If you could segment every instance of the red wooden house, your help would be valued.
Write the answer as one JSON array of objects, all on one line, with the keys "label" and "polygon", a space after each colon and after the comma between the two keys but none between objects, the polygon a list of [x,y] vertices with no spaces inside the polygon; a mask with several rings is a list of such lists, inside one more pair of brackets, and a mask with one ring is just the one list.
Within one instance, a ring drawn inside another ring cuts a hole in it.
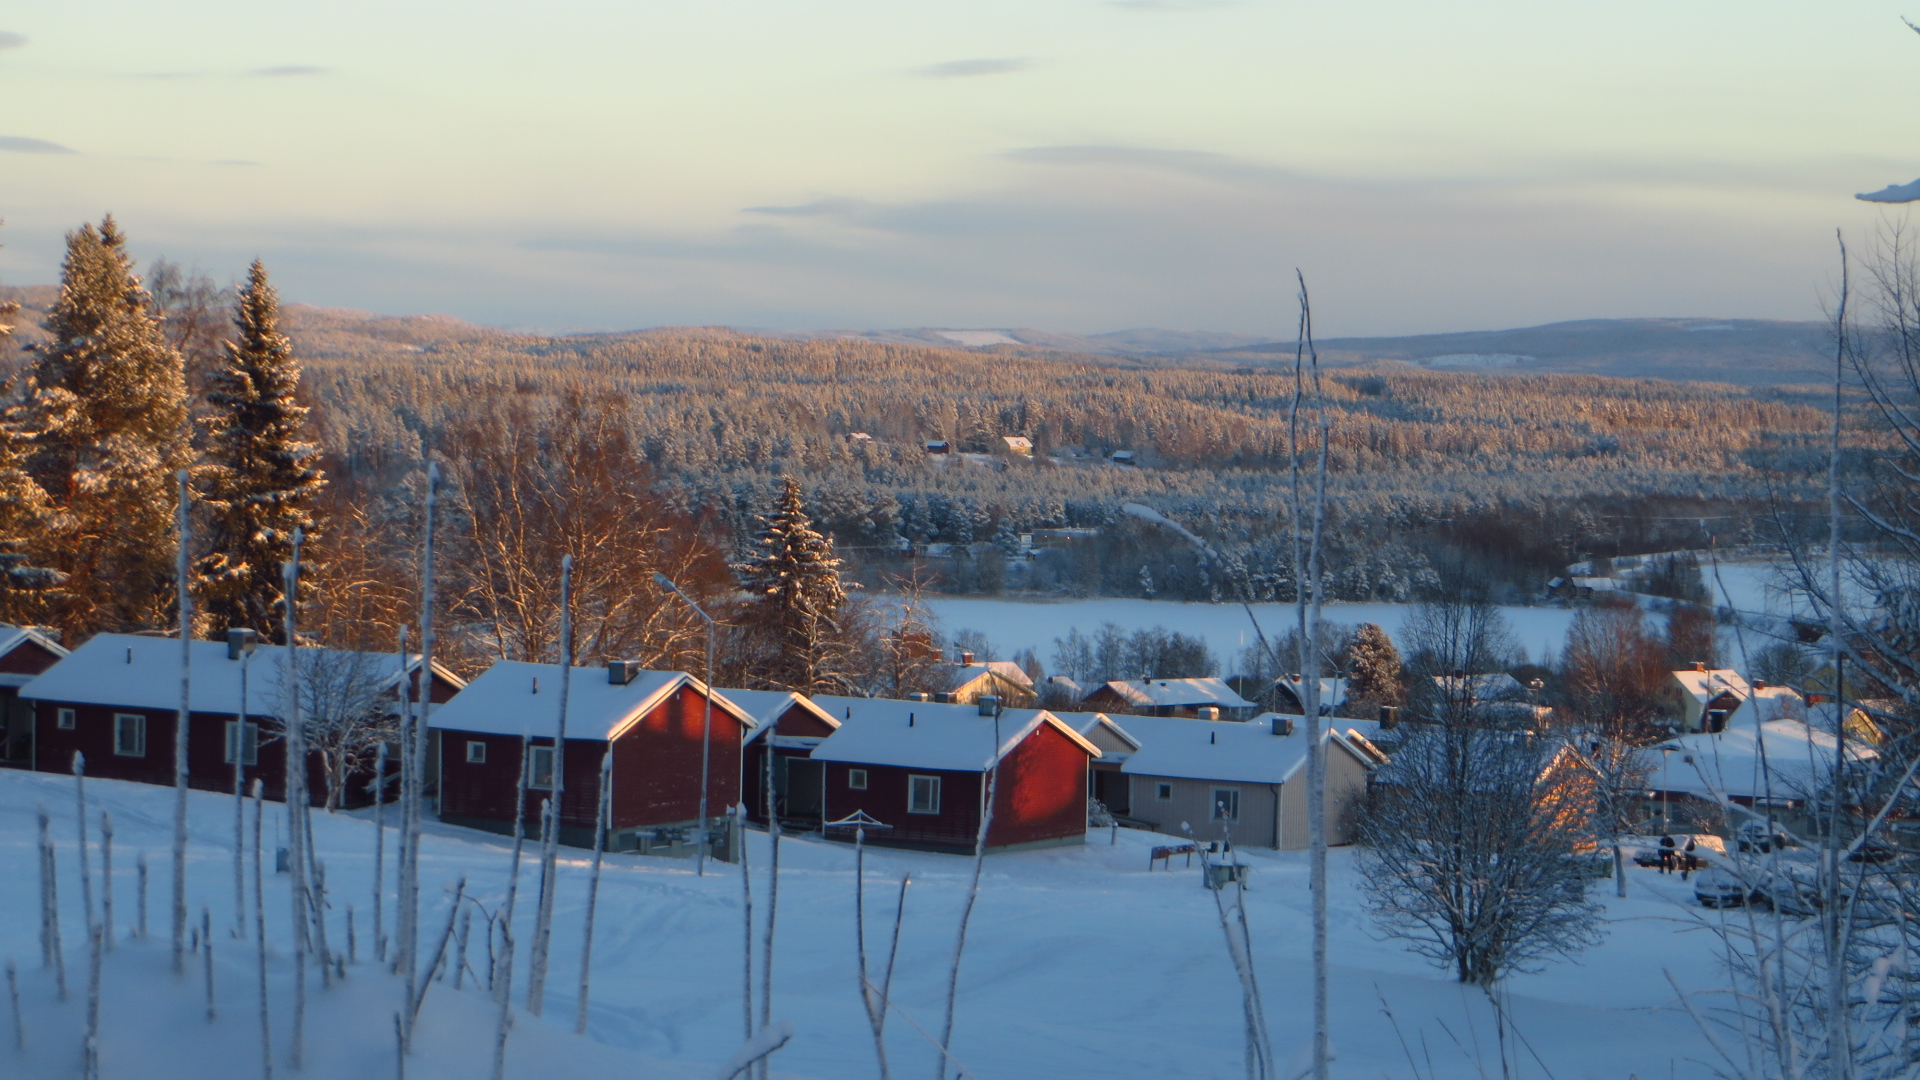
[{"label": "red wooden house", "polygon": [[811,751],[840,727],[840,721],[806,696],[790,691],[762,691],[723,689],[719,693],[753,716],[758,726],[748,736],[744,751],[743,784],[749,820],[764,826],[767,820],[768,754],[772,754],[772,781],[776,811],[784,826],[809,832],[822,824],[823,764],[810,760]]},{"label": "red wooden house", "polygon": [[[566,730],[560,754],[560,842],[590,847],[597,819],[603,758],[613,754],[609,850],[686,856],[697,851],[707,687],[686,673],[646,671],[629,662],[614,662],[603,668],[574,667],[569,678]],[[515,794],[522,767],[528,769],[528,789],[522,810],[527,835],[538,835],[541,804],[551,798],[560,716],[560,670],[554,665],[499,661],[430,718],[440,769],[440,820],[498,832],[511,832],[515,815]],[[713,695],[706,795],[715,856],[731,859],[729,811],[741,797],[741,750],[744,736],[756,726],[753,718],[722,695]]]},{"label": "red wooden house", "polygon": [[[39,771],[68,772],[75,751],[85,754],[88,776],[170,785],[174,784],[174,736],[181,699],[181,648],[178,638],[100,633],[23,685],[18,693],[34,710],[33,768]],[[276,741],[291,698],[282,690],[288,655],[282,646],[261,646],[250,651],[228,642],[194,641],[189,645],[190,713],[188,736],[188,784],[198,790],[232,791],[237,766],[243,786],[261,779],[268,799],[284,800],[286,761]],[[294,653],[301,673],[303,711],[311,719],[330,709],[395,709],[404,669],[398,654],[303,648]],[[371,804],[370,769],[349,777],[341,805],[351,807]],[[436,666],[431,683],[434,702],[450,700],[463,685],[458,677]],[[326,775],[317,751],[308,761],[308,789],[315,804],[325,802]],[[420,657],[408,656],[404,674],[418,695]]]},{"label": "red wooden house", "polygon": [[18,697],[19,688],[67,655],[67,650],[41,632],[31,628],[0,625],[0,766],[29,769],[33,767],[34,727],[32,705]]},{"label": "red wooden house", "polygon": [[842,722],[809,756],[823,767],[823,817],[830,822],[860,811],[891,828],[867,832],[870,842],[934,851],[971,852],[979,832],[990,776],[997,773],[986,848],[1001,851],[1085,842],[1089,765],[1102,754],[1098,747],[1046,710],[1001,710],[991,698],[969,705],[837,697],[814,697],[815,703]]}]

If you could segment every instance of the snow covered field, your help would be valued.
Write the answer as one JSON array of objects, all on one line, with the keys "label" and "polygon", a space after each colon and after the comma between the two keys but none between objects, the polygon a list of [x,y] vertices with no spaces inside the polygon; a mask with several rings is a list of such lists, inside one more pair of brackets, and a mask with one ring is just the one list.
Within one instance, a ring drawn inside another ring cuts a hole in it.
[{"label": "snow covered field", "polygon": [[[1198,871],[1147,872],[1147,848],[1163,837],[1122,831],[1119,843],[993,856],[976,912],[963,974],[954,1056],[979,1078],[1224,1078],[1241,1076],[1239,998],[1210,897],[1198,884]],[[562,872],[549,1009],[541,1020],[520,1014],[512,1035],[509,1076],[529,1078],[595,1072],[633,1078],[711,1076],[741,1043],[739,870],[715,863],[703,880],[688,863],[615,855],[602,884],[589,1041],[571,1036],[586,862],[577,851]],[[123,943],[106,968],[103,1077],[217,1080],[260,1076],[251,949],[232,939],[231,800],[193,793],[190,905],[213,909],[220,1019],[204,1021],[197,959],[185,979],[168,974],[165,954],[171,790],[93,780],[89,800],[116,820],[115,916],[123,936],[134,915],[134,857],[144,851],[152,867],[152,944]],[[1707,1045],[1672,1000],[1663,970],[1693,988],[1716,982],[1711,934],[1687,929],[1707,917],[1678,880],[1634,870],[1630,900],[1610,901],[1608,942],[1579,961],[1511,980],[1509,1006],[1525,1048],[1515,1047],[1519,1075],[1557,1078],[1706,1077]],[[0,771],[0,955],[18,958],[29,1028],[23,1057],[0,1030],[0,1075],[36,1080],[78,1076],[85,982],[71,778]],[[1499,1070],[1488,1003],[1370,929],[1354,888],[1351,851],[1335,851],[1332,862],[1333,1035],[1339,1076],[1412,1078],[1406,1047],[1437,1077],[1482,1078]],[[868,1030],[854,988],[851,848],[804,838],[783,843],[773,1017],[793,1020],[796,1038],[775,1059],[775,1076],[843,1079],[876,1076]],[[332,884],[334,942],[344,940],[345,904],[354,904],[362,958],[341,987],[311,993],[308,1069],[308,1080],[371,1080],[393,1076],[393,982],[367,961],[373,828],[363,816],[316,814],[316,843]],[[896,1076],[926,1076],[933,1060],[906,1018],[935,1030],[968,860],[947,855],[870,851],[869,913],[884,923],[900,873],[913,873],[895,997],[903,1009],[887,1028]],[[1249,902],[1261,981],[1281,1057],[1302,1053],[1309,1024],[1306,865],[1301,855],[1246,852],[1254,868]],[[494,1012],[483,994],[436,985],[429,996],[409,1077],[485,1077]],[[433,825],[423,858],[427,935],[437,938],[455,879],[490,905],[503,894],[508,857],[505,839]],[[34,806],[53,810],[71,997],[58,1004],[38,963]],[[274,959],[276,1040],[287,1035],[289,963]],[[268,924],[285,940],[286,877],[268,878]],[[755,835],[752,851],[757,913],[765,913],[767,838]],[[521,941],[530,938],[535,877],[530,860],[523,877]]]},{"label": "snow covered field", "polygon": [[[1043,664],[1051,664],[1054,638],[1064,638],[1075,626],[1088,635],[1108,621],[1130,631],[1157,626],[1204,639],[1229,675],[1243,649],[1256,640],[1252,623],[1241,605],[1112,598],[1052,601],[948,597],[924,598],[948,635],[966,628],[984,632],[1003,660],[1022,648],[1032,648]],[[1571,609],[1546,607],[1502,607],[1516,641],[1535,661],[1558,655],[1574,613]],[[1341,624],[1378,623],[1398,640],[1412,604],[1335,602],[1325,605],[1323,619]],[[1263,631],[1271,638],[1284,634],[1295,622],[1295,607],[1290,603],[1261,603],[1251,605]]]}]

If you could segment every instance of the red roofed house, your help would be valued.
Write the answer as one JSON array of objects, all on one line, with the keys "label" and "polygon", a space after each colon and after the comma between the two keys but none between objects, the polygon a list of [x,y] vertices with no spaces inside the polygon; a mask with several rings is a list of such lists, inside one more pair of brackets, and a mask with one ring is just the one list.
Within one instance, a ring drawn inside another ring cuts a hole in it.
[{"label": "red roofed house", "polygon": [[1089,762],[1101,755],[1101,749],[1046,710],[1002,709],[990,700],[971,705],[816,696],[813,701],[842,722],[809,756],[824,766],[823,816],[830,822],[860,811],[890,827],[868,831],[868,842],[933,851],[972,852],[979,834],[989,781],[998,772],[985,847],[998,851],[1085,843]]},{"label": "red roofed house", "polygon": [[[682,856],[698,852],[703,734],[707,721],[707,687],[686,673],[647,671],[630,662],[612,662],[604,668],[575,667],[571,672],[563,759],[560,842],[591,847],[596,826],[603,758],[613,754],[608,850]],[[523,817],[527,835],[538,835],[541,805],[552,792],[561,682],[556,665],[499,661],[430,718],[440,766],[440,819],[452,824],[510,833],[515,816],[514,798],[521,768],[530,769]],[[713,694],[706,796],[714,857],[731,859],[730,810],[741,798],[741,752],[744,736],[757,726],[753,718],[723,695]],[[526,760],[521,759],[523,738],[528,739]]]},{"label": "red roofed house", "polygon": [[772,755],[774,806],[784,827],[810,832],[822,824],[823,765],[810,760],[810,752],[840,727],[840,722],[805,695],[789,691],[762,691],[723,689],[720,694],[750,714],[758,725],[748,736],[743,752],[743,784],[749,820],[764,827],[767,820],[766,785],[769,751]]}]

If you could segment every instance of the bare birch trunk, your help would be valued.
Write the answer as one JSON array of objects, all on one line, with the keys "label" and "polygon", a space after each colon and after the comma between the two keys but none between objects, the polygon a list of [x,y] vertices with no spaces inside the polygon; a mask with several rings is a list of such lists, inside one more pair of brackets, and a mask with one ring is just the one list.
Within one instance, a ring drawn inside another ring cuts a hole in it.
[{"label": "bare birch trunk", "polygon": [[263,850],[262,840],[264,816],[263,782],[256,778],[253,784],[254,818],[253,839],[253,916],[256,944],[258,1006],[263,1074],[266,1080],[273,1080],[273,1055],[271,1033],[264,891]]},{"label": "bare birch trunk", "polygon": [[114,952],[113,871],[112,854],[113,850],[114,830],[110,813],[103,811],[101,815],[102,892],[101,899],[101,923],[104,934],[104,947],[108,953]]},{"label": "bare birch trunk", "polygon": [[518,879],[524,839],[524,809],[529,766],[528,756],[529,738],[523,735],[521,746],[520,774],[517,784],[513,850],[508,892],[500,918],[501,952],[493,967],[492,984],[499,1006],[495,1038],[492,1080],[504,1080],[506,1045],[513,1022],[511,1006],[515,942],[512,923],[518,888]]},{"label": "bare birch trunk", "polygon": [[98,927],[88,927],[89,955],[87,1017],[85,1044],[84,1075],[91,1080],[98,1080],[100,1075],[98,1046],[100,1029],[102,966],[102,954],[103,950]]},{"label": "bare birch trunk", "polygon": [[408,811],[414,799],[414,789],[418,782],[413,772],[412,729],[417,720],[412,706],[411,677],[408,673],[408,627],[402,624],[397,632],[401,674],[400,689],[400,816],[396,848],[395,936],[392,960],[394,974],[404,974],[403,956],[411,946],[410,928],[405,911],[405,897],[410,896],[412,867],[409,857],[411,836],[408,820]]},{"label": "bare birch trunk", "polygon": [[553,750],[550,794],[551,824],[543,837],[541,864],[541,889],[530,963],[527,1008],[532,1015],[540,1016],[543,1011],[551,938],[551,927],[557,890],[557,849],[565,786],[564,759],[573,653],[572,608],[572,555],[565,555],[561,563],[561,611],[559,693],[557,728]]},{"label": "bare birch trunk", "polygon": [[175,792],[172,899],[173,961],[175,973],[184,973],[184,950],[188,918],[186,894],[186,854],[188,838],[189,736],[191,711],[190,688],[192,610],[189,586],[189,518],[190,494],[187,470],[178,470],[177,523],[177,580],[178,632],[181,647],[180,702],[174,734],[173,757]]},{"label": "bare birch trunk", "polygon": [[610,748],[603,756],[600,775],[594,851],[585,914],[575,1033],[584,1036],[587,1026],[591,963],[598,893],[610,815],[611,787],[613,757]]},{"label": "bare birch trunk", "polygon": [[1842,268],[1841,287],[1835,323],[1837,331],[1829,470],[1829,568],[1828,633],[1835,676],[1835,760],[1832,781],[1832,816],[1828,827],[1826,893],[1822,916],[1826,924],[1827,968],[1827,1042],[1832,1080],[1852,1080],[1854,1061],[1848,1018],[1847,951],[1846,913],[1841,902],[1840,884],[1842,849],[1841,830],[1846,752],[1844,668],[1846,648],[1843,638],[1845,620],[1841,605],[1841,501],[1840,484],[1843,383],[1849,291],[1849,269],[1845,242],[1839,241]]},{"label": "bare birch trunk", "polygon": [[39,831],[41,882],[41,938],[43,953],[43,967],[51,967],[55,974],[58,998],[64,1001],[67,996],[67,987],[63,945],[59,922],[57,883],[57,858],[50,834],[50,816],[43,804],[37,811]]},{"label": "bare birch trunk", "polygon": [[[377,748],[374,787],[375,849],[372,882],[372,928],[374,957],[376,961],[384,961],[386,952],[383,924],[384,892],[385,816],[386,778],[388,751],[386,742],[382,741]],[[403,688],[406,680],[404,649],[401,660],[401,681]]]},{"label": "bare birch trunk", "polygon": [[[767,806],[770,853],[768,900],[761,969],[761,994],[759,1028],[765,1032],[771,1025],[772,978],[778,901],[780,841],[781,834],[773,785],[774,754],[770,735],[763,756],[766,773],[763,784]],[[755,1063],[754,1070],[761,1080],[767,1080],[770,1053]]]},{"label": "bare birch trunk", "polygon": [[743,919],[743,1008],[744,1042],[751,1042],[755,1031],[753,982],[754,928],[748,840],[745,828],[746,808],[743,801],[734,811],[736,833],[740,838],[740,862],[742,885]]},{"label": "bare birch trunk", "polygon": [[989,772],[980,825],[977,835],[972,874],[969,890],[963,906],[949,973],[943,1028],[939,1045],[940,1053],[935,1080],[945,1080],[956,1013],[959,973],[972,911],[977,900],[996,795],[1000,748],[996,726],[996,735],[993,766]]},{"label": "bare birch trunk", "polygon": [[75,782],[79,877],[83,910],[83,925],[90,932],[97,924],[93,895],[88,844],[87,811],[84,784],[85,763],[83,754],[77,751],[72,756],[71,769]]},{"label": "bare birch trunk", "polygon": [[143,941],[148,938],[148,888],[149,870],[144,851],[136,856],[137,886],[137,937]]},{"label": "bare birch trunk", "polygon": [[286,764],[285,799],[290,879],[290,925],[294,963],[293,1000],[289,1058],[292,1069],[299,1070],[303,1066],[307,965],[309,943],[307,861],[303,843],[306,832],[303,821],[307,800],[307,753],[297,654],[297,605],[300,535],[296,529],[292,559],[282,566],[285,644],[282,682],[286,713],[285,750]]},{"label": "bare birch trunk", "polygon": [[[425,495],[421,611],[421,659],[419,667],[418,711],[408,752],[413,761],[414,788],[404,813],[408,838],[405,857],[409,868],[402,900],[407,942],[402,956],[410,990],[417,981],[419,925],[419,851],[426,782],[426,754],[428,745],[432,682],[432,654],[435,638],[433,627],[435,600],[434,528],[440,476],[437,464],[429,464]],[[406,1032],[410,1051],[412,1031],[410,1023]]]},{"label": "bare birch trunk", "polygon": [[201,931],[203,955],[203,966],[205,990],[205,1015],[209,1023],[215,1022],[217,1018],[215,995],[213,947],[210,910],[203,906],[203,917]]},{"label": "bare birch trunk", "polygon": [[245,755],[249,705],[248,699],[251,652],[246,652],[241,656],[240,683],[240,705],[233,751],[235,921],[233,933],[237,939],[244,940],[246,931],[245,848],[244,824],[245,814]]}]

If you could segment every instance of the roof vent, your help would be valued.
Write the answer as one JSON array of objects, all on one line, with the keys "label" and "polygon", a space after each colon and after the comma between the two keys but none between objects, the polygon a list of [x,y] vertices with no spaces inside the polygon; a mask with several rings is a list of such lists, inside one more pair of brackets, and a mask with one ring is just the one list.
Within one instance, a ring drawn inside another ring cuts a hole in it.
[{"label": "roof vent", "polygon": [[1392,730],[1397,727],[1399,720],[1399,708],[1394,706],[1381,706],[1379,710],[1378,722],[1381,730]]},{"label": "roof vent", "polygon": [[624,686],[630,684],[638,674],[641,669],[640,662],[631,660],[618,660],[607,662],[608,680],[611,685]]},{"label": "roof vent", "polygon": [[907,700],[918,702],[927,702],[929,699],[929,693],[922,691],[918,692],[912,692],[907,695]]},{"label": "roof vent", "polygon": [[997,716],[1000,712],[1000,698],[995,695],[981,695],[976,701],[981,716]]},{"label": "roof vent", "polygon": [[974,664],[975,660],[975,654],[971,651],[961,651],[960,657],[962,666],[970,666]]},{"label": "roof vent", "polygon": [[1219,708],[1214,706],[1206,706],[1199,710],[1200,719],[1218,721],[1219,719]]},{"label": "roof vent", "polygon": [[227,632],[228,660],[237,660],[254,652],[258,642],[258,635],[255,630],[244,628],[230,628]]},{"label": "roof vent", "polygon": [[936,692],[933,696],[933,701],[937,703],[953,703],[953,695],[949,692]]}]

